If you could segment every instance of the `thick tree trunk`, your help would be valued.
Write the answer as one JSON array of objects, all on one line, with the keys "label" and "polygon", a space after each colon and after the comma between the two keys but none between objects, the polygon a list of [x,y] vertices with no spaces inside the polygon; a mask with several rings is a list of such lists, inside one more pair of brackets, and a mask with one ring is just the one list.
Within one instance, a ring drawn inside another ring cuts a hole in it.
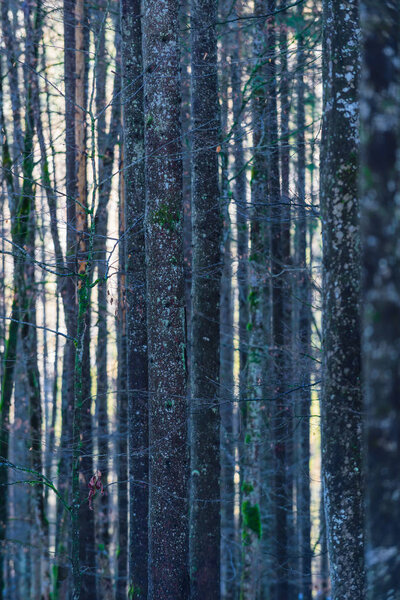
[{"label": "thick tree trunk", "polygon": [[219,124],[217,84],[216,0],[191,0],[191,80],[192,142],[192,233],[193,247],[192,270],[192,290],[191,400],[191,491],[190,546],[191,599],[198,600],[207,597],[218,599],[220,595],[220,424],[219,397],[219,298],[221,275],[221,224],[218,182],[218,156]]},{"label": "thick tree trunk", "polygon": [[137,598],[147,598],[148,574],[148,413],[148,366],[147,343],[145,242],[144,226],[145,190],[143,87],[142,34],[141,5],[140,0],[123,0],[121,7],[121,20],[123,75],[122,83],[124,134],[124,177],[126,240],[125,251],[126,277],[127,341],[129,428],[130,529],[129,540],[129,588],[135,591]]},{"label": "thick tree trunk", "polygon": [[187,600],[189,591],[187,495],[188,469],[188,452],[185,347],[185,328],[182,215],[182,174],[181,151],[178,4],[176,0],[150,0],[145,5],[143,40],[144,66],[146,183],[146,248],[149,370],[149,450],[150,454],[149,473],[150,492],[149,507],[149,600]]},{"label": "thick tree trunk", "polygon": [[361,178],[362,190],[361,209],[363,244],[364,288],[363,298],[364,330],[363,350],[364,364],[367,456],[366,463],[367,509],[367,539],[365,556],[366,562],[368,599],[396,600],[400,599],[400,444],[400,411],[399,400],[400,378],[399,366],[400,312],[400,274],[398,194],[400,182],[399,155],[400,117],[398,109],[400,82],[400,46],[399,42],[400,20],[400,8],[397,2],[386,2],[379,5],[369,0],[361,0],[361,22],[363,38],[363,79],[361,88],[362,160]]},{"label": "thick tree trunk", "polygon": [[358,139],[358,111],[357,90],[359,66],[358,1],[354,0],[344,3],[339,0],[325,0],[323,20],[324,28],[323,53],[324,96],[323,133],[321,149],[321,199],[323,246],[323,344],[322,453],[324,494],[331,579],[333,600],[364,599],[362,468],[360,357],[360,254],[357,178],[359,144]]}]

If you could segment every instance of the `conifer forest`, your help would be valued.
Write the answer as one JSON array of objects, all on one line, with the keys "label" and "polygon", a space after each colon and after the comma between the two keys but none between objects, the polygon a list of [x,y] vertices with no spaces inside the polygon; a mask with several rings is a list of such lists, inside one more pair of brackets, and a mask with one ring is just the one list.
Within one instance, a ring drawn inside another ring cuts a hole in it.
[{"label": "conifer forest", "polygon": [[400,600],[400,0],[0,0],[0,600]]}]

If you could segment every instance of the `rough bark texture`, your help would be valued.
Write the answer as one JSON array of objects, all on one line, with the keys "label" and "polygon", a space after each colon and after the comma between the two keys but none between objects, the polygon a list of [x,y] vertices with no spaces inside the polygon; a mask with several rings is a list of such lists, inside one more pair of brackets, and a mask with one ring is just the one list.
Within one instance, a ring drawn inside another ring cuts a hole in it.
[{"label": "rough bark texture", "polygon": [[198,600],[207,597],[218,599],[220,594],[220,423],[219,398],[219,298],[221,275],[220,262],[221,224],[218,182],[218,156],[217,152],[219,128],[217,85],[217,52],[215,27],[216,13],[216,0],[191,0],[191,61],[192,157],[192,233],[193,247],[192,270],[192,295],[191,398],[191,494],[190,549],[191,599]]},{"label": "rough bark texture", "polygon": [[[107,0],[99,0],[91,16],[94,31],[95,57],[95,98],[97,142],[98,205],[96,215],[96,227],[94,243],[94,266],[97,270],[97,310],[96,384],[97,448],[97,468],[101,473],[103,486],[107,486],[108,480],[109,437],[108,428],[108,382],[107,369],[108,347],[107,312],[107,243],[108,213],[107,208],[111,186],[115,139],[108,139],[105,120],[107,72],[106,43],[105,35],[107,14]],[[110,503],[108,491],[100,497],[96,514],[96,552],[98,576],[96,580],[98,597],[107,600],[112,597],[112,584],[110,574],[110,563],[109,548],[110,540],[109,529]],[[118,68],[115,77],[119,79]],[[113,125],[113,117],[111,117],[111,128]]]},{"label": "rough bark texture", "polygon": [[[221,210],[223,218],[222,258],[223,264],[221,282],[220,305],[220,395],[221,441],[221,597],[225,600],[234,600],[237,584],[236,580],[238,573],[235,516],[235,484],[234,480],[235,468],[234,407],[234,354],[233,331],[234,315],[232,281],[232,245],[231,241],[232,231],[229,212],[230,198],[228,162],[229,158],[228,149],[224,146],[221,152]],[[222,140],[226,141],[228,121],[228,89],[230,74],[227,66],[228,40],[225,40],[220,53],[220,105]],[[224,20],[227,1],[220,8],[220,18]]]},{"label": "rough bark texture", "polygon": [[[288,437],[286,445],[287,481],[286,483],[289,497],[293,494],[296,473],[295,440],[296,423],[293,417],[294,413],[295,396],[292,392],[292,388],[296,385],[293,381],[295,371],[293,349],[293,321],[295,316],[293,292],[294,277],[293,277],[291,249],[292,203],[291,195],[292,191],[289,187],[290,179],[290,155],[291,151],[289,135],[290,129],[291,88],[289,71],[288,20],[287,12],[282,12],[277,19],[277,32],[279,31],[279,43],[280,75],[278,88],[280,104],[280,138],[279,142],[280,156],[281,191],[281,207],[280,211],[281,229],[282,262],[283,326],[283,367],[285,375],[284,390],[287,395],[287,405]],[[297,597],[299,591],[298,587],[299,559],[300,552],[295,522],[295,516],[291,510],[288,514],[288,560],[289,596]],[[279,0],[279,10],[287,5],[286,0]]]},{"label": "rough bark texture", "polygon": [[298,356],[300,363],[298,373],[298,383],[301,387],[297,405],[296,417],[300,419],[298,430],[297,509],[297,519],[300,559],[300,578],[299,587],[303,600],[312,600],[311,558],[312,560],[311,541],[310,492],[310,417],[311,395],[310,389],[311,313],[310,275],[307,263],[307,227],[305,171],[306,167],[305,112],[305,91],[304,72],[305,64],[304,39],[301,31],[304,26],[302,10],[304,6],[300,5],[298,9],[299,28],[297,48],[297,69],[298,73],[297,88],[297,193],[298,215],[296,236],[297,240],[297,265],[298,269],[297,288],[297,295],[299,303],[297,317]]},{"label": "rough bark texture", "polygon": [[[127,343],[126,276],[125,243],[120,243],[119,250],[119,269],[117,339],[118,349],[118,380],[117,403],[117,421],[118,425],[117,450],[118,502],[118,533],[116,571],[116,600],[125,600],[127,595],[128,563],[128,427],[128,394]],[[123,146],[121,145],[120,166],[119,201],[119,239],[123,239],[125,232],[125,198],[123,168]]]},{"label": "rough bark texture", "polygon": [[[267,63],[266,67],[267,87],[267,100],[268,161],[269,167],[268,190],[271,220],[271,262],[272,284],[272,347],[271,356],[273,360],[272,373],[273,414],[272,419],[274,454],[274,468],[273,501],[275,505],[275,522],[274,543],[275,565],[273,593],[276,600],[285,600],[289,593],[288,546],[288,524],[291,518],[291,493],[288,489],[287,472],[289,451],[287,447],[289,439],[290,427],[289,411],[284,393],[285,342],[284,329],[284,266],[283,261],[284,239],[282,233],[282,210],[280,192],[280,177],[277,120],[276,52],[276,27],[274,17],[268,18],[267,33]],[[273,15],[276,9],[276,0],[268,0],[267,4],[268,14]]]},{"label": "rough bark texture", "polygon": [[362,186],[361,208],[363,243],[364,286],[363,301],[364,330],[363,349],[364,364],[367,456],[366,463],[367,515],[366,567],[368,599],[396,600],[400,598],[400,417],[399,393],[400,383],[399,361],[400,357],[400,264],[399,241],[400,229],[399,200],[400,170],[399,166],[400,116],[398,108],[400,84],[400,36],[400,10],[398,2],[386,2],[378,5],[370,0],[362,0],[361,5],[361,19],[363,39],[363,78],[361,90],[362,152],[361,182]]},{"label": "rough bark texture", "polygon": [[144,84],[146,174],[147,180],[145,225],[146,239],[149,375],[149,480],[150,486],[149,509],[149,599],[186,600],[189,592],[188,553],[188,504],[187,500],[188,456],[186,381],[184,287],[182,222],[183,216],[180,109],[179,47],[178,32],[178,2],[174,0],[149,0],[145,5],[143,38],[144,60]]},{"label": "rough bark texture", "polygon": [[[148,370],[146,316],[146,281],[144,221],[145,199],[144,128],[143,95],[142,26],[140,0],[123,0],[121,7],[121,20],[123,76],[124,166],[124,181],[126,236],[125,248],[126,274],[127,340],[129,427],[130,526],[129,549],[129,588],[135,591],[137,598],[147,598],[148,518]],[[158,152],[154,146],[153,151]]]},{"label": "rough bark texture", "polygon": [[361,474],[362,464],[360,362],[360,269],[359,224],[357,189],[357,177],[359,142],[358,137],[358,110],[357,89],[359,66],[358,35],[358,0],[346,2],[324,0],[323,74],[324,78],[324,108],[321,165],[321,200],[323,243],[323,343],[322,454],[324,494],[333,600],[359,599],[364,597],[362,480]]}]

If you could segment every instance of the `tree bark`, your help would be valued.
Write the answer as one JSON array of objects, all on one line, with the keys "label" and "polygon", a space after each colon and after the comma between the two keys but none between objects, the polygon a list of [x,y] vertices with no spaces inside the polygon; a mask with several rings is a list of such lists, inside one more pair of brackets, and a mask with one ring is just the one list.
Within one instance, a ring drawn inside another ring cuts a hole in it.
[{"label": "tree bark", "polygon": [[[230,201],[229,176],[229,151],[226,144],[228,124],[228,96],[230,75],[227,58],[229,51],[228,39],[225,39],[220,52],[220,106],[222,139],[221,162],[221,210],[223,218],[222,258],[223,264],[221,282],[220,305],[220,394],[221,440],[221,597],[225,600],[234,600],[237,586],[238,569],[235,514],[235,485],[234,478],[235,470],[234,405],[234,314],[232,280],[233,275],[232,262],[232,228],[229,211]],[[224,20],[226,16],[225,12],[228,3],[224,2],[220,9],[220,19]]]},{"label": "tree bark", "polygon": [[146,304],[145,236],[144,229],[145,191],[143,88],[142,29],[140,0],[123,0],[121,7],[121,21],[123,76],[122,90],[123,94],[124,144],[124,180],[126,236],[125,249],[126,274],[127,345],[129,425],[130,532],[129,537],[129,589],[134,591],[137,598],[147,598],[148,574],[148,424],[148,370]]},{"label": "tree bark", "polygon": [[398,108],[400,82],[399,53],[400,9],[398,3],[388,1],[378,6],[369,0],[361,0],[361,16],[363,75],[361,90],[361,128],[362,134],[361,203],[364,279],[363,302],[364,335],[363,344],[363,367],[365,384],[366,438],[366,543],[365,554],[367,578],[366,599],[400,599],[400,476],[399,472],[400,450],[399,366],[400,262],[398,243],[400,231],[400,221],[397,207],[400,172],[398,160],[399,150],[400,118]]},{"label": "tree bark", "polygon": [[186,396],[185,331],[182,214],[182,183],[178,14],[178,2],[174,0],[150,0],[145,5],[143,38],[144,60],[144,90],[146,177],[146,214],[145,218],[146,246],[149,373],[149,481],[150,485],[149,510],[149,599],[186,600],[189,592],[187,494],[188,466],[187,405]]},{"label": "tree bark", "polygon": [[258,0],[254,7],[254,14],[257,18],[255,31],[253,52],[256,63],[252,75],[252,103],[253,143],[254,151],[252,167],[251,188],[250,237],[248,308],[249,322],[249,335],[246,364],[247,384],[245,398],[245,405],[241,412],[245,414],[245,427],[242,451],[241,496],[242,562],[240,598],[244,600],[253,600],[258,597],[261,573],[260,541],[262,536],[261,495],[262,416],[261,409],[264,387],[263,383],[266,364],[265,347],[266,335],[264,324],[267,309],[265,305],[266,293],[270,283],[265,281],[266,274],[265,263],[269,232],[266,220],[268,212],[266,204],[268,185],[268,170],[265,147],[266,143],[265,128],[266,113],[265,66],[266,39],[265,34],[264,3]]},{"label": "tree bark", "polygon": [[[127,355],[127,328],[126,273],[125,244],[122,240],[119,246],[118,306],[117,334],[118,362],[117,416],[118,429],[117,448],[118,508],[118,528],[116,570],[116,600],[125,600],[127,596],[128,564],[128,378]],[[125,233],[125,200],[123,158],[123,146],[121,143],[120,159],[119,206],[119,239],[123,240]]]},{"label": "tree bark", "polygon": [[360,254],[357,176],[359,152],[357,91],[359,67],[358,2],[354,0],[344,3],[339,0],[325,0],[323,6],[323,76],[324,80],[323,129],[321,152],[321,202],[323,245],[323,380],[322,403],[322,452],[324,495],[333,600],[360,599],[366,597],[364,589],[362,467],[360,360]]},{"label": "tree bark", "polygon": [[207,597],[218,599],[220,595],[220,423],[219,398],[219,340],[220,331],[219,318],[221,270],[221,222],[219,201],[218,170],[219,113],[218,109],[217,78],[216,2],[212,0],[191,0],[191,86],[192,138],[192,224],[193,255],[192,260],[192,302],[191,389],[191,491],[190,548],[191,598],[197,600]]},{"label": "tree bark", "polygon": [[301,387],[297,405],[297,416],[300,420],[298,431],[297,517],[300,557],[300,583],[299,588],[304,600],[312,600],[311,545],[310,488],[310,433],[311,379],[310,375],[311,331],[311,301],[310,274],[307,262],[307,223],[306,200],[306,172],[305,101],[305,87],[304,76],[305,62],[304,39],[302,32],[304,26],[303,11],[303,6],[299,5],[298,10],[299,30],[297,36],[297,190],[298,215],[296,235],[298,276],[297,281],[298,313],[297,326],[299,367],[297,371],[300,378],[298,383]]}]

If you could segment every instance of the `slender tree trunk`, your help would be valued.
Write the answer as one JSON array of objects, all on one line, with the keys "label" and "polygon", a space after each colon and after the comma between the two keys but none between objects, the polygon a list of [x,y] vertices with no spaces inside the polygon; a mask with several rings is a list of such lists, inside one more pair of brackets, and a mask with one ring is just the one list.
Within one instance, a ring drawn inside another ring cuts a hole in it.
[{"label": "slender tree trunk", "polygon": [[[62,375],[61,424],[61,430],[57,472],[58,476],[57,487],[65,502],[70,503],[71,496],[70,487],[70,478],[72,466],[71,453],[72,423],[74,380],[70,375],[74,368],[74,359],[75,347],[72,341],[67,341],[64,347]],[[66,513],[63,502],[59,499],[56,509],[56,523],[57,523],[55,544],[56,552],[53,570],[53,592],[54,600],[67,600],[71,580],[70,573],[68,532],[69,528],[69,517]]]},{"label": "slender tree trunk", "polygon": [[[249,241],[247,217],[246,176],[244,149],[243,112],[241,49],[242,34],[238,22],[233,24],[231,52],[231,69],[232,103],[234,126],[233,136],[234,171],[235,180],[234,187],[234,195],[236,206],[237,245],[237,258],[238,262],[237,273],[237,279],[239,306],[239,398],[243,399],[246,395],[247,377],[246,370],[248,347],[248,324],[249,318],[248,295],[249,282],[248,267],[248,249]],[[240,4],[238,0],[235,15],[240,16]]]},{"label": "slender tree trunk", "polygon": [[[288,466],[288,443],[290,439],[290,420],[287,402],[284,396],[284,369],[285,363],[284,346],[285,342],[284,329],[284,276],[282,222],[282,210],[280,192],[280,178],[277,118],[276,65],[276,50],[275,21],[273,16],[268,18],[267,35],[267,65],[266,69],[268,102],[267,107],[268,151],[269,174],[268,185],[269,201],[271,208],[271,262],[272,284],[272,343],[273,373],[272,377],[274,401],[272,423],[274,439],[274,450],[275,468],[274,483],[275,523],[275,572],[276,582],[274,588],[275,600],[286,600],[289,590],[288,571],[288,524],[291,518],[291,498],[289,494],[286,470]],[[276,0],[268,0],[267,4],[268,14],[273,15],[276,9]]]},{"label": "slender tree trunk", "polygon": [[[267,349],[270,344],[271,319],[270,252],[270,209],[268,197],[268,183],[269,171],[267,147],[267,92],[266,81],[267,39],[266,4],[261,0],[255,3],[254,11],[257,17],[253,46],[255,64],[252,76],[252,111],[254,151],[251,182],[251,246],[249,261],[250,286],[248,296],[250,340],[247,361],[248,388],[246,396],[246,424],[244,440],[244,450],[243,473],[241,489],[242,499],[243,544],[242,599],[269,597],[272,580],[270,550],[273,539],[273,527],[271,495],[272,482],[270,441],[271,431],[271,407],[263,403],[263,397],[269,390],[271,373]],[[252,523],[251,514],[247,516],[244,509],[253,506],[253,516],[257,517],[257,506],[260,506],[260,532],[257,531],[257,520]],[[246,540],[249,525],[253,527],[251,534],[251,545],[247,549]],[[257,539],[261,534],[261,544]]]},{"label": "slender tree trunk", "polygon": [[[96,391],[97,439],[97,467],[101,475],[103,484],[107,491],[109,446],[108,418],[108,383],[107,368],[108,346],[107,311],[107,241],[109,185],[104,185],[104,172],[110,164],[112,169],[114,154],[114,143],[107,148],[106,115],[106,91],[107,79],[106,32],[108,11],[106,0],[100,0],[91,15],[94,28],[95,62],[95,99],[97,140],[98,204],[96,215],[94,266],[97,270],[97,302]],[[109,528],[110,522],[109,495],[106,491],[99,500],[99,507],[96,513],[96,555],[99,574],[96,583],[99,598],[108,599],[112,597],[112,584],[110,574],[109,546],[110,542]]]},{"label": "slender tree trunk", "polygon": [[304,25],[303,18],[303,8],[300,4],[298,8],[299,30],[297,41],[297,189],[298,216],[296,236],[297,240],[297,255],[298,277],[297,281],[298,313],[298,341],[299,369],[297,369],[300,378],[298,383],[301,387],[297,407],[297,414],[300,421],[298,432],[297,518],[300,556],[300,590],[304,600],[312,600],[311,560],[312,556],[311,550],[310,485],[310,417],[311,394],[310,389],[311,316],[311,305],[309,272],[307,264],[307,227],[305,171],[306,167],[305,112],[305,101],[304,64],[305,58],[303,37],[301,30]]},{"label": "slender tree trunk", "polygon": [[[69,554],[67,531],[68,524],[64,510],[63,502],[59,501],[57,507],[57,520],[59,524],[56,534],[56,561],[53,588],[55,597],[63,600],[67,598],[69,583],[74,579],[75,599],[79,599],[80,588],[79,541],[79,526],[78,522],[79,500],[78,491],[73,488],[79,486],[76,459],[74,465],[70,451],[70,447],[73,434],[73,422],[75,387],[75,379],[72,375],[75,370],[75,341],[69,340],[64,347],[62,393],[62,406],[60,452],[58,471],[58,487],[65,501],[69,501],[73,495],[77,495],[72,513],[73,541],[70,546],[74,553],[73,561],[72,577],[69,577],[69,566],[66,560],[66,554]],[[61,290],[68,333],[71,338],[76,339],[76,301],[75,278],[72,274],[76,271],[75,259],[76,251],[76,211],[75,202],[77,190],[76,185],[75,142],[75,88],[76,84],[75,45],[75,0],[64,0],[64,69],[65,91],[65,115],[66,127],[65,134],[66,156],[66,216],[67,220],[66,249],[66,265],[70,276],[66,277]],[[56,209],[54,203],[50,205],[51,231],[56,252],[56,257],[60,256],[57,223]],[[72,492],[70,492],[70,477],[73,467],[77,473],[73,481]]]},{"label": "slender tree trunk", "polygon": [[[220,308],[220,404],[221,426],[221,595],[224,600],[234,600],[237,585],[238,567],[236,544],[235,503],[235,484],[234,480],[235,466],[234,411],[234,345],[233,334],[234,314],[232,280],[233,273],[232,264],[232,245],[231,241],[232,231],[229,210],[230,200],[229,177],[229,159],[228,148],[223,146],[221,153],[221,190],[223,225],[222,256],[223,264],[221,283]],[[228,40],[224,38],[224,42],[221,46],[220,66],[221,129],[223,142],[227,139],[228,117],[228,103],[229,71],[227,67]],[[220,15],[222,21],[225,17],[224,11],[226,7],[224,2]]]},{"label": "slender tree trunk", "polygon": [[321,600],[326,600],[328,593],[329,571],[328,549],[327,544],[327,538],[326,523],[324,506],[323,493],[323,489],[321,489],[320,514],[320,536],[321,540],[320,544],[321,548],[320,571],[321,586],[322,596]]},{"label": "slender tree trunk", "polygon": [[78,278],[76,282],[77,312],[77,324],[75,366],[75,393],[73,435],[74,452],[79,459],[78,463],[74,460],[73,467],[79,471],[79,554],[81,585],[81,593],[84,598],[97,599],[95,574],[96,569],[95,534],[94,511],[90,509],[88,498],[88,485],[93,473],[93,445],[92,434],[90,352],[91,292],[90,286],[92,265],[93,227],[88,222],[87,173],[87,115],[88,93],[88,59],[89,35],[88,8],[84,0],[77,0],[75,6],[76,32],[75,62],[76,74],[75,97],[75,133],[77,194],[76,199],[76,249]]},{"label": "slender tree trunk", "polygon": [[[34,436],[33,430],[37,428],[36,434],[40,432],[41,416],[37,412],[40,407],[40,396],[36,356],[36,335],[30,337],[32,333],[26,324],[30,322],[32,297],[32,271],[33,267],[30,257],[29,247],[33,240],[33,235],[30,221],[33,212],[34,198],[33,170],[34,166],[33,151],[34,125],[32,103],[32,76],[27,77],[25,127],[22,168],[23,181],[21,194],[16,210],[11,229],[12,240],[16,253],[14,260],[13,291],[11,318],[5,352],[0,405],[0,455],[7,463],[9,450],[9,422],[11,401],[14,384],[14,376],[17,359],[17,345],[20,332],[20,321],[24,322],[22,329],[22,337],[25,351],[29,357],[27,366],[28,384],[30,398],[30,435]],[[8,467],[4,464],[0,469],[0,543],[4,543],[6,536],[8,492]],[[30,38],[27,43],[27,62],[33,70],[38,56],[33,49],[35,40],[33,34],[37,32],[40,8],[38,4],[36,11],[35,22],[29,30]],[[31,459],[41,472],[41,462],[37,464],[41,448],[39,436]],[[0,595],[4,590],[4,578],[3,553],[1,553],[0,566]],[[39,504],[43,494],[43,487],[38,484],[36,498]],[[7,143],[3,153],[3,160],[10,161]],[[10,178],[9,186],[13,186]],[[34,345],[27,342],[28,338]],[[29,41],[33,42],[30,46]]]},{"label": "slender tree trunk", "polygon": [[[280,75],[279,84],[280,114],[280,138],[279,142],[281,182],[281,229],[282,261],[283,327],[283,349],[284,391],[288,393],[286,410],[288,425],[288,437],[286,445],[286,482],[288,497],[292,498],[296,478],[295,419],[294,421],[295,398],[292,392],[294,371],[293,360],[294,356],[293,349],[293,283],[291,247],[291,240],[292,210],[289,186],[290,176],[290,129],[289,125],[291,102],[290,91],[289,56],[287,14],[283,12],[278,19],[279,35]],[[288,576],[289,596],[297,597],[299,593],[298,577],[299,569],[299,548],[295,515],[290,510],[287,521],[289,550],[288,555]],[[286,0],[280,0],[279,9],[287,5]]]},{"label": "slender tree trunk", "polygon": [[122,242],[119,246],[118,307],[117,337],[118,351],[118,378],[117,401],[117,422],[118,426],[117,453],[118,501],[118,525],[116,579],[116,600],[125,600],[127,596],[128,562],[128,425],[128,378],[127,355],[127,312],[126,289],[126,267],[124,235],[126,230],[125,225],[125,205],[123,145],[121,143],[120,160],[119,207],[119,237]]},{"label": "slender tree trunk", "polygon": [[129,590],[139,598],[147,598],[148,580],[148,504],[149,500],[148,477],[148,402],[148,366],[147,343],[145,237],[144,230],[145,186],[143,90],[142,30],[141,7],[140,0],[123,0],[121,7],[121,18],[123,77],[122,89],[123,93],[124,143],[124,181],[126,237],[125,255],[126,267],[127,337],[129,428],[129,472],[130,488],[129,505],[130,523],[129,546]]},{"label": "slender tree trunk", "polygon": [[181,149],[178,16],[178,4],[176,0],[149,0],[145,6],[143,39],[144,57],[145,136],[147,188],[146,199],[146,247],[150,409],[149,420],[149,449],[150,453],[149,476],[150,490],[149,507],[149,599],[186,600],[189,593],[187,495],[188,465],[187,412],[186,389],[184,285],[182,223],[182,176]]},{"label": "slender tree trunk", "polygon": [[346,2],[325,0],[323,20],[324,31],[323,50],[324,101],[323,112],[323,133],[321,149],[321,199],[323,246],[323,346],[324,351],[322,416],[322,451],[324,495],[333,600],[360,599],[365,597],[364,589],[362,467],[360,360],[360,254],[357,177],[359,145],[358,138],[358,111],[357,90],[359,66],[358,11],[358,0]]},{"label": "slender tree trunk", "polygon": [[361,179],[362,188],[361,207],[363,242],[364,287],[363,296],[364,335],[363,344],[365,391],[366,429],[367,543],[365,551],[368,599],[396,600],[400,599],[400,479],[399,470],[400,452],[399,367],[400,259],[398,246],[400,223],[397,206],[400,172],[398,160],[399,150],[400,119],[398,109],[400,82],[399,55],[400,8],[398,3],[387,2],[378,6],[369,0],[362,0],[360,4],[363,41],[363,79],[361,89],[362,160]]},{"label": "slender tree trunk", "polygon": [[21,120],[21,103],[19,85],[17,46],[12,25],[9,18],[10,10],[10,5],[8,0],[4,0],[1,4],[2,33],[5,47],[6,59],[13,117],[13,143],[11,152],[13,163],[14,183],[14,193],[10,199],[11,205],[11,214],[13,217],[17,207],[20,191],[20,186],[19,179],[20,169],[19,165],[23,156],[24,141]]},{"label": "slender tree trunk", "polygon": [[240,594],[241,600],[254,600],[258,597],[261,574],[260,542],[262,533],[260,505],[261,496],[260,487],[260,477],[262,438],[262,399],[264,388],[263,382],[266,364],[265,357],[264,301],[265,267],[264,261],[266,228],[264,195],[266,191],[265,166],[265,153],[259,148],[266,139],[261,134],[264,109],[262,100],[258,94],[253,112],[254,120],[254,138],[255,154],[253,166],[251,229],[251,247],[249,275],[249,323],[250,335],[249,339],[247,373],[248,377],[246,400],[246,425],[243,452],[243,471],[241,487],[242,497],[241,511],[242,515],[242,537],[243,553],[242,576]]},{"label": "slender tree trunk", "polygon": [[218,599],[220,595],[220,423],[219,398],[219,297],[221,277],[221,225],[218,182],[218,159],[219,123],[217,85],[217,44],[215,28],[216,14],[216,2],[212,0],[191,0],[191,98],[192,120],[192,231],[193,246],[192,275],[191,416],[191,502],[190,541],[191,599],[198,600],[207,597]]}]

